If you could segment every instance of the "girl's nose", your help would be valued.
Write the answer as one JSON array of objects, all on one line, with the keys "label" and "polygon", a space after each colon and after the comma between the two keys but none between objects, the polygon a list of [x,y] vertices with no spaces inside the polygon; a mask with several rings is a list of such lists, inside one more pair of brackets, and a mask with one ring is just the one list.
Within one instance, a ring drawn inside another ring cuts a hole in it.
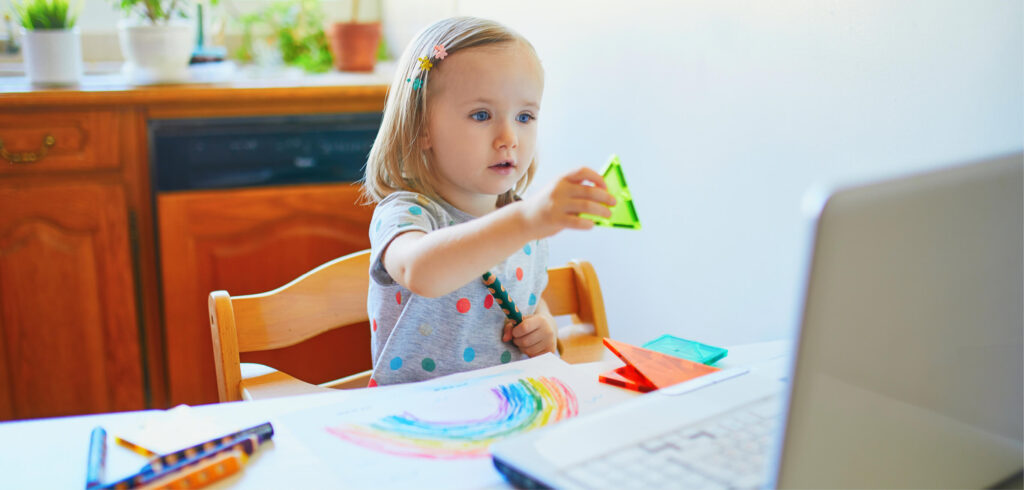
[{"label": "girl's nose", "polygon": [[498,127],[498,132],[494,141],[495,149],[512,149],[518,147],[518,139],[515,126],[512,122],[506,121]]}]

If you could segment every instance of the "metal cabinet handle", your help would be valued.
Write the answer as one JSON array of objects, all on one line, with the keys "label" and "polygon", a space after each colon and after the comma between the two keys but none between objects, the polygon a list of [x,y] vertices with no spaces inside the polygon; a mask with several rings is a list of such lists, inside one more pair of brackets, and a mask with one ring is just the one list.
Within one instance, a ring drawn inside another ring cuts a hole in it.
[{"label": "metal cabinet handle", "polygon": [[37,152],[25,151],[27,152],[10,152],[4,148],[2,139],[0,139],[0,158],[4,159],[13,164],[22,163],[32,163],[42,159],[47,154],[48,150],[56,144],[56,138],[48,133],[43,140],[43,144]]}]

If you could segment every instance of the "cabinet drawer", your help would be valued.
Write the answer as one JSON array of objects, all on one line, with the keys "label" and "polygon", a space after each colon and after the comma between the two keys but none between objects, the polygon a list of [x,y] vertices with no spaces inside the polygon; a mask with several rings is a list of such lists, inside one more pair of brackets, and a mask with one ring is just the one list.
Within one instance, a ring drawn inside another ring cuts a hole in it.
[{"label": "cabinet drawer", "polygon": [[34,111],[6,112],[0,115],[0,175],[14,175],[69,170],[114,169],[120,166],[117,139],[120,131],[118,113],[109,111],[41,112]]}]

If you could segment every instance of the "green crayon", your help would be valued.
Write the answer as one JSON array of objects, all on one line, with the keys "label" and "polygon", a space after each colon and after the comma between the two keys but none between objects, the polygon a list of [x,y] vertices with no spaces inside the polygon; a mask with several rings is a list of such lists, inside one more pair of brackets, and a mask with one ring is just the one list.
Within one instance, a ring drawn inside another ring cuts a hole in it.
[{"label": "green crayon", "polygon": [[483,281],[490,293],[495,299],[507,318],[511,320],[517,325],[522,322],[523,318],[521,313],[518,308],[509,296],[508,293],[496,276],[488,271],[483,274]]}]

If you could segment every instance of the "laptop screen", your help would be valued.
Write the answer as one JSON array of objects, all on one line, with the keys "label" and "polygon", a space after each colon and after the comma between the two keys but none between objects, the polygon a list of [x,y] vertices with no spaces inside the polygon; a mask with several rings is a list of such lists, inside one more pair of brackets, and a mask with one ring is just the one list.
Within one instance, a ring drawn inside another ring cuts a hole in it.
[{"label": "laptop screen", "polygon": [[1022,466],[1022,350],[1022,282],[1022,154],[1009,156],[832,193],[818,217],[800,338],[793,376],[789,410],[777,484],[781,487],[979,487],[999,482],[992,475],[1013,475]]}]

